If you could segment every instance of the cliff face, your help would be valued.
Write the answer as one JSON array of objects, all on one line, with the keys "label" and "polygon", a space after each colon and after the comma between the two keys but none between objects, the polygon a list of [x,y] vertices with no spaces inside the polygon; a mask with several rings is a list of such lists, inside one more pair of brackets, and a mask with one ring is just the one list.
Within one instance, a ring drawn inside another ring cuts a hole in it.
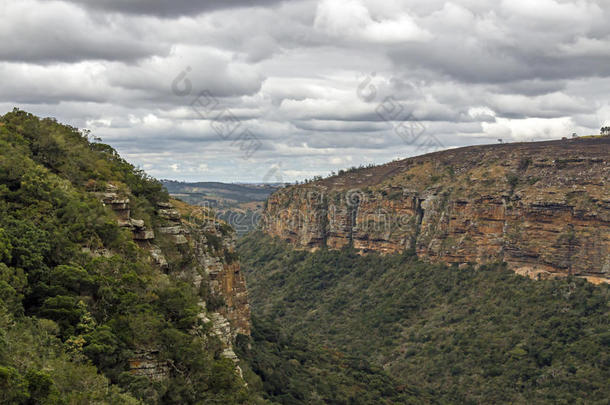
[{"label": "cliff face", "polygon": [[[221,302],[215,305],[215,312],[228,320],[230,327],[231,340],[238,334],[250,335],[250,313],[244,276],[241,272],[240,265],[235,252],[235,234],[224,225],[220,225],[214,221],[206,221],[195,223],[184,220],[185,227],[189,230],[189,239],[193,246],[197,262],[206,272],[208,287],[213,295]],[[203,277],[197,277],[196,283],[203,283]]]},{"label": "cliff face", "polygon": [[385,253],[400,252],[411,249],[422,259],[451,263],[484,263],[504,261],[516,272],[533,277],[546,277],[572,274],[584,277],[593,282],[610,282],[610,136],[548,142],[469,147],[440,152],[394,162],[381,166],[351,171],[319,181],[299,186],[291,186],[270,195],[261,226],[267,234],[289,241],[300,248],[315,249],[324,246],[336,249],[351,244],[363,253],[374,251]]},{"label": "cliff face", "polygon": [[[110,184],[104,193],[96,193],[104,204],[112,209],[116,215],[119,226],[131,229],[134,241],[142,249],[149,252],[151,260],[165,272],[173,272],[182,279],[195,285],[201,296],[199,317],[205,322],[210,322],[212,333],[221,340],[224,348],[223,355],[236,361],[237,357],[233,350],[233,345],[238,334],[250,335],[250,312],[245,283],[235,251],[235,234],[232,228],[213,217],[208,217],[206,210],[191,206],[176,200],[171,203],[159,203],[156,212],[157,216],[153,230],[146,226],[143,220],[132,218],[128,193]],[[147,376],[155,380],[161,380],[169,376],[169,366],[157,359],[158,351],[154,348],[140,348],[129,361],[132,374]],[[103,251],[95,251],[90,253],[100,255],[108,253]]]}]

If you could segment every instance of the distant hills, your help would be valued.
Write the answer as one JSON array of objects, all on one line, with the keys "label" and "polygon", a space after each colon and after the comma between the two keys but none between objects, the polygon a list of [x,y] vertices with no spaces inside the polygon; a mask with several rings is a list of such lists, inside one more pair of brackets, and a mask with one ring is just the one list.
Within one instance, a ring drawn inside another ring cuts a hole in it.
[{"label": "distant hills", "polygon": [[160,180],[171,195],[189,204],[212,208],[218,217],[227,222],[236,229],[238,235],[242,235],[255,228],[258,222],[266,200],[271,193],[285,185],[281,183],[260,183],[248,184],[213,182],[198,182],[190,183],[171,180]]},{"label": "distant hills", "polygon": [[243,203],[255,201],[265,201],[270,194],[278,188],[282,186],[281,184],[245,184],[233,183],[211,182],[197,182],[191,183],[172,180],[160,180],[170,194],[175,195],[188,202],[187,200],[193,200],[193,202],[209,201],[211,203],[215,203],[220,200],[225,200],[226,203]]}]

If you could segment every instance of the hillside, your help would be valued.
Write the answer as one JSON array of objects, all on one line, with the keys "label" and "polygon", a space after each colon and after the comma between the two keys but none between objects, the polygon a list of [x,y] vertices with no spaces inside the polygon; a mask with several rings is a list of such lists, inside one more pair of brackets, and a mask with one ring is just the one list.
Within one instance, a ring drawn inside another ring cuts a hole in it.
[{"label": "hillside", "polygon": [[[386,372],[399,392],[415,394],[415,404],[606,404],[610,394],[610,331],[609,285],[597,286],[575,277],[536,281],[516,274],[501,264],[483,265],[479,269],[421,262],[410,252],[381,255],[375,251],[363,256],[348,246],[339,250],[319,249],[314,252],[294,249],[290,244],[259,233],[254,233],[240,240],[238,247],[249,288],[250,303],[255,316],[277,326],[279,332],[295,340],[323,346],[340,358],[351,359],[363,369],[380,368]],[[291,392],[289,386],[279,393]],[[296,401],[283,403],[310,403]]]},{"label": "hillside", "polygon": [[236,336],[250,333],[250,319],[244,283],[234,251],[234,233],[228,225],[207,220],[204,215],[182,216],[172,205],[162,185],[125,161],[108,145],[92,143],[77,129],[16,110],[0,117],[0,403],[20,404],[159,403],[252,403],[257,396],[249,391],[239,373],[239,363],[233,351]]},{"label": "hillside", "polygon": [[385,253],[413,251],[422,259],[433,262],[455,263],[461,265],[506,262],[511,270],[537,278],[544,278],[572,274],[584,277],[593,282],[608,282],[610,275],[610,136],[546,142],[478,146],[455,149],[392,162],[385,165],[344,172],[329,178],[278,190],[270,196],[262,220],[264,232],[290,242],[298,248],[314,249],[326,246],[335,250],[352,244],[360,253],[375,252]]}]

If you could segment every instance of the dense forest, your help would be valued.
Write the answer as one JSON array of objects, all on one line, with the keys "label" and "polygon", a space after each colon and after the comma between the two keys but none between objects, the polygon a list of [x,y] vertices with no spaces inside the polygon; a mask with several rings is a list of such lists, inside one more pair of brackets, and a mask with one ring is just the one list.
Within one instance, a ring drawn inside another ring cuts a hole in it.
[{"label": "dense forest", "polygon": [[[290,245],[255,232],[241,240],[239,248],[248,283],[253,314],[276,328],[276,335],[290,336],[294,342],[307,342],[335,352],[337,357],[369,364],[371,369],[383,370],[403,395],[415,395],[417,403],[469,404],[492,403],[607,404],[610,397],[610,338],[609,285],[596,286],[578,278],[536,281],[517,275],[498,264],[475,269],[424,263],[409,253],[382,256],[375,254],[360,256],[350,247],[337,252],[324,249],[312,253],[292,249]],[[298,379],[281,368],[269,377],[267,392],[276,395],[293,396]]]},{"label": "dense forest", "polygon": [[[130,232],[118,226],[116,216],[93,195],[110,182],[129,193],[133,215],[152,227],[159,219],[155,212],[156,202],[167,200],[168,196],[161,184],[125,161],[109,145],[89,142],[87,134],[48,118],[40,119],[23,111],[15,110],[0,117],[0,403],[16,404],[167,403],[251,403],[249,393],[235,371],[232,361],[222,358],[220,341],[209,333],[209,326],[198,317],[200,291],[175,275],[177,265],[163,271],[151,264],[148,253],[136,246]],[[158,351],[158,360],[171,366],[170,378],[159,381],[128,373],[128,360],[139,350],[152,348]]]},{"label": "dense forest", "polygon": [[401,384],[378,366],[374,366],[360,354],[352,355],[316,340],[307,339],[306,334],[283,328],[279,323],[272,320],[254,317],[251,339],[242,335],[237,347],[239,355],[248,365],[247,382],[261,393],[264,398],[272,403],[285,404],[310,404],[321,405],[325,404],[348,405],[383,404],[418,404],[429,402],[425,394],[415,388]]}]

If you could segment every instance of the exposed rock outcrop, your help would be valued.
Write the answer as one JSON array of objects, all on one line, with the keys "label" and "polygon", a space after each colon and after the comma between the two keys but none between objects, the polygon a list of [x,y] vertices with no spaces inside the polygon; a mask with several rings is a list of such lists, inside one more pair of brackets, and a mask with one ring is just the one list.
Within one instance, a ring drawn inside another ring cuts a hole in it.
[{"label": "exposed rock outcrop", "polygon": [[105,192],[99,193],[95,193],[104,205],[108,206],[113,210],[117,217],[117,222],[121,227],[128,228],[132,231],[134,240],[139,241],[146,241],[155,239],[154,231],[150,229],[147,229],[143,220],[131,218],[130,199],[125,195],[121,195],[118,188],[112,184],[108,184]]},{"label": "exposed rock outcrop", "polygon": [[130,372],[135,375],[145,376],[155,381],[160,381],[168,378],[170,371],[169,365],[165,362],[158,360],[158,351],[154,350],[142,350],[134,353],[134,357],[129,359],[129,364]]},{"label": "exposed rock outcrop", "polygon": [[235,249],[235,234],[223,232],[217,222],[210,222],[205,225],[194,226],[190,224],[190,235],[197,261],[205,270],[211,292],[222,299],[222,304],[216,309],[217,313],[228,320],[231,327],[229,332],[231,341],[238,334],[250,335],[250,308],[248,302],[245,279],[240,269],[240,265],[236,258]]},{"label": "exposed rock outcrop", "polygon": [[610,276],[610,137],[562,141],[469,147],[440,152],[394,162],[381,166],[351,171],[309,184],[287,187],[269,196],[261,228],[270,235],[279,237],[305,249],[314,249],[324,246],[337,249],[350,244],[363,253],[374,251],[385,253],[400,252],[411,249],[422,259],[452,263],[484,263],[504,261],[516,272],[534,277],[546,277],[572,274],[584,277],[594,282],[609,282]]},{"label": "exposed rock outcrop", "polygon": [[[126,192],[119,192],[118,187],[110,184],[104,192],[95,193],[101,201],[115,212],[119,226],[130,229],[134,240],[140,248],[148,251],[153,262],[164,270],[193,283],[199,291],[208,291],[199,304],[202,310],[199,317],[205,322],[211,322],[212,332],[224,345],[223,355],[237,362],[237,357],[234,352],[233,345],[238,334],[250,335],[250,312],[245,283],[235,252],[235,234],[231,228],[213,217],[209,217],[200,209],[175,201],[183,213],[170,202],[162,202],[158,204],[154,231],[146,226],[143,220],[131,218],[130,199]],[[142,347],[129,361],[130,369],[133,374],[146,376],[160,381],[169,375],[169,366],[157,360],[157,350]],[[109,255],[111,252],[93,252],[89,249],[90,254]]]}]

